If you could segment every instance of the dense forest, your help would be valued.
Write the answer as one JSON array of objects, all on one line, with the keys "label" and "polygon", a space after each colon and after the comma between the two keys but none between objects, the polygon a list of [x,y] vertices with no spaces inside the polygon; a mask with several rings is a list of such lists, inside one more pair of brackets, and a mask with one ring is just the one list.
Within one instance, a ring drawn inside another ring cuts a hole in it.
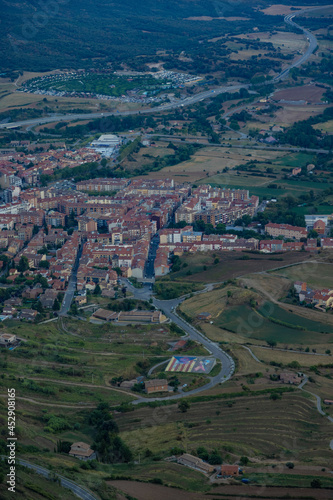
[{"label": "dense forest", "polygon": [[[208,39],[216,36],[237,34],[252,31],[254,26],[266,30],[270,27],[274,28],[283,22],[283,16],[267,16],[257,9],[269,5],[268,0],[260,0],[255,3],[249,0],[160,0],[127,0],[126,4],[117,0],[51,0],[43,2],[36,0],[24,2],[0,0],[0,7],[2,15],[0,41],[1,66],[3,71],[24,70],[47,70],[57,68],[81,68],[112,63],[114,67],[125,61],[134,61],[138,55],[155,55],[157,51],[165,50],[170,54],[179,54],[184,50],[195,56],[206,53]],[[233,24],[222,18],[238,15],[245,18]],[[200,22],[188,18],[209,16],[214,19],[209,22]],[[301,2],[297,0],[294,4],[326,3],[326,0],[316,1],[305,0]]]}]

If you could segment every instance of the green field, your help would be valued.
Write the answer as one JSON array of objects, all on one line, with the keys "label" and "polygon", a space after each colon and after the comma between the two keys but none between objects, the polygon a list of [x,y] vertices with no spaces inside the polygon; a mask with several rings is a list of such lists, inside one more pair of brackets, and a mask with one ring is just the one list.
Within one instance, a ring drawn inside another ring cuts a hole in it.
[{"label": "green field", "polygon": [[[223,329],[230,330],[244,337],[267,341],[274,341],[278,343],[301,344],[313,344],[326,343],[333,340],[333,331],[331,327],[319,322],[311,321],[296,315],[290,313],[271,303],[266,302],[258,311],[254,310],[247,305],[232,306],[221,313],[213,323]],[[294,328],[282,324],[282,322],[287,323],[294,326]],[[328,335],[322,332],[330,333]],[[278,321],[275,324],[274,320]]]},{"label": "green field", "polygon": [[180,263],[181,269],[157,280],[156,283],[162,286],[167,286],[184,284],[184,289],[183,293],[188,293],[186,286],[189,282],[196,286],[200,283],[208,283],[221,282],[251,273],[265,271],[296,262],[300,262],[308,257],[304,252],[289,252],[277,257],[267,254],[254,254],[247,252],[238,252],[217,251],[213,252],[200,252],[193,254],[183,254],[180,258]]},{"label": "green field", "polygon": [[298,214],[303,215],[311,214],[330,215],[333,213],[333,205],[329,205],[325,204],[326,205],[313,204],[315,205],[300,206],[292,208],[292,211]]},{"label": "green field", "polygon": [[314,263],[306,263],[289,267],[284,269],[280,269],[269,273],[274,276],[279,276],[285,277],[289,279],[293,282],[298,281],[305,281],[309,285],[321,289],[326,287],[329,288],[333,288],[333,265],[329,263],[326,264],[322,263],[312,262]]},{"label": "green field", "polygon": [[[251,195],[256,195],[261,198],[265,197],[269,199],[272,198],[277,198],[289,194],[296,197],[301,196],[306,190],[320,191],[328,188],[326,183],[306,182],[299,182],[286,179],[270,179],[261,177],[262,185],[257,185],[258,179],[257,177],[252,177],[249,175],[239,176],[233,175],[227,176],[219,175],[215,175],[209,178],[204,178],[197,183],[200,184],[207,184],[208,181],[213,186],[221,186],[233,189],[248,189]],[[276,184],[279,188],[268,188],[269,184]]]},{"label": "green field", "polygon": [[[62,322],[54,322],[42,325],[24,324],[13,321],[5,322],[7,329],[26,341],[12,351],[4,350],[0,352],[0,367],[6,371],[0,381],[0,393],[4,394],[9,383],[16,388],[20,397],[30,398],[36,401],[72,404],[95,404],[105,399],[113,405],[131,401],[138,396],[132,391],[124,392],[111,385],[111,379],[121,377],[126,381],[148,373],[149,368],[170,357],[170,342],[178,340],[181,333],[174,331],[167,325],[97,325],[74,319],[67,319]],[[193,343],[186,352],[190,355],[203,355],[205,352],[201,346]]]}]

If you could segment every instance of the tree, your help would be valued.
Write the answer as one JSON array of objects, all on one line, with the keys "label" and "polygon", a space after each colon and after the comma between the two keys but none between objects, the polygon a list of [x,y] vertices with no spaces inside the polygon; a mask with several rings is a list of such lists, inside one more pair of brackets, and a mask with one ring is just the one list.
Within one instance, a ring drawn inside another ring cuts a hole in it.
[{"label": "tree", "polygon": [[99,284],[97,283],[96,285],[93,293],[96,295],[100,295],[101,293],[101,289]]},{"label": "tree", "polygon": [[190,408],[190,404],[185,400],[181,400],[178,404],[178,409],[183,413],[188,412],[186,411]]},{"label": "tree", "polygon": [[245,466],[249,463],[249,458],[246,456],[242,456],[240,459],[240,465]]},{"label": "tree", "polygon": [[18,269],[18,271],[22,273],[28,270],[29,268],[29,262],[26,256],[22,256],[20,259],[17,269]]},{"label": "tree", "polygon": [[287,462],[286,465],[289,469],[293,469],[294,467],[294,463],[292,462]]},{"label": "tree", "polygon": [[217,465],[222,463],[222,458],[217,451],[218,450],[214,450],[209,456],[209,458],[208,460],[211,465]]},{"label": "tree", "polygon": [[42,314],[44,311],[44,309],[40,301],[38,301],[37,304],[36,309],[38,313]]},{"label": "tree", "polygon": [[268,340],[266,341],[269,346],[273,349],[275,346],[276,348],[277,342],[273,340],[272,340]]},{"label": "tree", "polygon": [[313,479],[311,482],[311,487],[314,488],[321,488],[321,481],[318,479]]},{"label": "tree", "polygon": [[78,308],[76,303],[74,303],[76,302],[72,303],[70,310],[70,312],[74,315],[78,315]]},{"label": "tree", "polygon": [[60,309],[60,304],[57,298],[54,301],[52,309],[54,310],[52,311],[59,311]]},{"label": "tree", "polygon": [[317,231],[316,231],[312,229],[313,230],[310,230],[308,234],[308,238],[316,239],[318,236],[318,235]]},{"label": "tree", "polygon": [[48,269],[50,266],[50,265],[49,261],[45,260],[42,260],[41,262],[40,260],[39,267],[42,268]]}]

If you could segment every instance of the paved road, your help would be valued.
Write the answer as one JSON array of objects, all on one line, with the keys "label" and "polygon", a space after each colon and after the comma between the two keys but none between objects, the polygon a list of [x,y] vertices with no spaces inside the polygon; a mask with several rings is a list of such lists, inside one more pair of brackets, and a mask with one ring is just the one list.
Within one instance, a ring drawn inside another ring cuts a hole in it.
[{"label": "paved road", "polygon": [[[63,487],[71,490],[75,495],[83,500],[97,500],[97,497],[87,490],[76,483],[64,477],[57,473],[56,473],[38,465],[33,464],[23,459],[15,459],[19,464],[33,470],[44,477],[49,478],[55,475],[59,479],[60,483]],[[5,459],[6,457],[1,456]]]},{"label": "paved road", "polygon": [[[135,110],[118,112],[75,114],[57,115],[23,121],[0,124],[0,128],[14,128],[29,125],[36,125],[50,123],[55,121],[72,120],[80,120],[93,119],[116,115],[121,116],[136,114],[153,114],[159,111],[165,111],[187,106],[196,103],[205,99],[214,97],[222,93],[240,90],[242,87],[247,89],[252,86],[248,84],[239,84],[235,85],[219,87],[213,90],[204,91],[198,94],[176,102],[164,104],[158,107],[139,110]],[[307,37],[309,41],[309,45],[305,53],[299,59],[284,70],[271,81],[277,82],[287,77],[291,69],[300,65],[307,61],[318,45],[316,39],[313,34],[293,21],[294,17],[310,11],[331,7],[332,6],[321,6],[302,10],[286,16],[284,20],[289,25],[299,28]]]},{"label": "paved road", "polygon": [[54,115],[50,116],[16,122],[9,122],[4,124],[0,124],[0,129],[5,128],[14,128],[29,125],[40,125],[57,121],[90,120],[112,116],[122,116],[142,114],[155,114],[160,111],[165,111],[187,106],[193,104],[210,97],[214,97],[222,93],[239,90],[242,88],[249,88],[249,84],[238,84],[236,85],[219,87],[213,91],[205,91],[185,99],[158,107],[150,108],[139,110],[134,110],[119,112],[113,112],[76,114]]},{"label": "paved road", "polygon": [[[191,339],[200,343],[208,350],[211,355],[221,362],[222,368],[219,374],[210,378],[210,381],[204,386],[192,390],[185,393],[176,394],[172,396],[160,398],[141,398],[131,403],[135,405],[146,402],[178,399],[196,394],[214,387],[220,383],[226,382],[233,375],[235,368],[235,363],[231,356],[224,351],[215,343],[206,337],[191,325],[181,318],[175,311],[177,307],[187,296],[182,297],[170,300],[159,300],[152,297],[152,292],[149,285],[141,289],[137,289],[127,283],[125,284],[133,294],[136,299],[147,300],[151,298],[155,307],[159,309],[171,320],[186,332]],[[203,291],[195,292],[197,294],[207,292],[213,288],[213,284],[209,284]]]},{"label": "paved road", "polygon": [[79,262],[82,252],[83,247],[82,244],[79,248],[79,249],[75,263],[73,267],[72,273],[69,280],[68,286],[65,293],[59,314],[59,316],[63,316],[66,315],[70,308],[74,295],[76,288],[77,276],[77,272],[79,264]]},{"label": "paved road", "polygon": [[273,79],[274,83],[284,79],[288,76],[291,69],[298,67],[308,60],[318,46],[316,38],[311,32],[293,21],[294,17],[299,16],[305,13],[329,7],[332,7],[327,5],[325,6],[315,7],[301,10],[291,14],[288,14],[284,19],[285,23],[293,27],[300,29],[304,34],[306,36],[309,43],[306,51],[298,60],[293,63],[287,68],[281,72],[278,76]]},{"label": "paved road", "polygon": [[327,417],[329,421],[333,423],[333,417],[327,415],[322,409],[321,402],[321,397],[316,394],[308,390],[304,389],[305,384],[308,382],[308,377],[306,376],[304,376],[304,380],[298,386],[298,388],[310,394],[315,397],[316,401],[316,404],[318,412],[323,416]]}]

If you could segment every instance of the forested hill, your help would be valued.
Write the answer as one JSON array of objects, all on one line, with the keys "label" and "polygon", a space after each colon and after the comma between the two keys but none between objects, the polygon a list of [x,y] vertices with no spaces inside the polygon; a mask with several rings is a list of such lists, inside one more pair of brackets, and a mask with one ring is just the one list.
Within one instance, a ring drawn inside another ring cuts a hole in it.
[{"label": "forested hill", "polygon": [[[255,26],[264,28],[282,22],[282,16],[265,16],[256,9],[269,5],[268,0],[259,0],[255,2],[251,0],[29,0],[0,0],[1,23],[0,42],[1,66],[2,70],[45,70],[57,68],[75,68],[90,67],[99,63],[123,61],[141,55],[154,55],[157,50],[177,51],[188,50],[202,50],[200,46],[211,37],[228,33],[235,34],[249,30]],[[217,17],[240,16],[245,19],[232,23]],[[204,16],[215,18],[211,21],[200,21],[186,19]],[[312,6],[317,1],[301,0],[302,6],[310,2]],[[317,0],[321,5],[325,0]]]}]

